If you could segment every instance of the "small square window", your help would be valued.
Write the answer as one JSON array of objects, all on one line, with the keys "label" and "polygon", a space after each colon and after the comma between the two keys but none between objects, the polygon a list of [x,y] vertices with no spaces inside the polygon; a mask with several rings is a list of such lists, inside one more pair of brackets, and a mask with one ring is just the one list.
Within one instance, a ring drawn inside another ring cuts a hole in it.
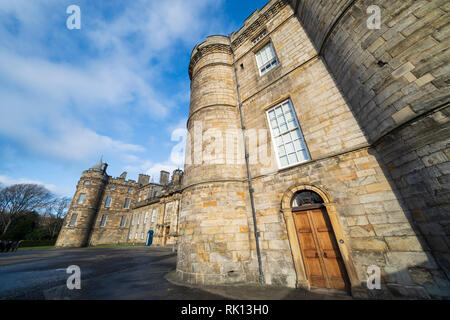
[{"label": "small square window", "polygon": [[92,183],[88,180],[84,182],[84,185],[89,185]]},{"label": "small square window", "polygon": [[264,30],[251,42],[255,45],[257,43],[267,35],[267,30]]}]

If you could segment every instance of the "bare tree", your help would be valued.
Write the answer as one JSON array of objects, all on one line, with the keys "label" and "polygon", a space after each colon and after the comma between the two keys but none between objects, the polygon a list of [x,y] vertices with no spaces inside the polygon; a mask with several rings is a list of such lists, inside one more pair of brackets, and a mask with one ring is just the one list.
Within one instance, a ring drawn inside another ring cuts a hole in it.
[{"label": "bare tree", "polygon": [[54,195],[42,185],[30,184],[18,184],[5,187],[0,190],[0,216],[2,228],[2,236],[6,233],[12,221],[24,213],[34,211],[38,211],[48,207],[50,203],[54,200]]},{"label": "bare tree", "polygon": [[42,216],[47,229],[52,239],[54,238],[61,228],[64,220],[64,218],[70,205],[70,199],[66,197],[59,198],[55,198],[47,207],[45,211]]}]

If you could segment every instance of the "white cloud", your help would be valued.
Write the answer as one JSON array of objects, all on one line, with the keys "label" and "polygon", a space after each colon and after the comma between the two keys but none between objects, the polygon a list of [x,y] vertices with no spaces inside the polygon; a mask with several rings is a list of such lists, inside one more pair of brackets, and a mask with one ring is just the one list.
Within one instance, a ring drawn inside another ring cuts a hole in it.
[{"label": "white cloud", "polygon": [[152,132],[137,132],[133,120],[160,122],[163,128],[175,116],[173,111],[188,107],[189,95],[189,80],[185,69],[186,79],[180,80],[176,76],[180,90],[168,93],[161,90],[172,77],[165,74],[175,71],[172,62],[180,52],[188,51],[206,35],[222,30],[220,12],[224,0],[173,0],[169,1],[143,0],[109,2],[104,4],[110,9],[117,5],[112,15],[105,16],[98,4],[87,0],[79,0],[82,13],[82,30],[76,33],[65,29],[66,9],[60,0],[36,1],[23,0],[5,1],[0,0],[0,137],[5,137],[18,149],[23,148],[26,154],[43,156],[49,160],[85,162],[103,154],[109,162],[122,161],[132,171],[149,173],[156,178],[161,170],[172,171],[183,166],[186,119],[182,119],[174,128],[169,128],[173,134],[160,144],[178,144],[164,162],[150,161],[152,155],[147,145],[136,143],[136,136],[146,134],[151,141]]},{"label": "white cloud", "polygon": [[160,171],[164,170],[171,173],[177,169],[184,169],[185,151],[187,134],[186,123],[187,119],[184,118],[174,125],[169,127],[171,131],[171,138],[172,144],[176,144],[172,148],[171,154],[167,160],[162,162],[154,162],[146,160],[141,160],[138,158],[131,155],[123,155],[126,159],[135,165],[129,165],[124,169],[127,171],[135,174],[144,173],[151,176],[155,182],[159,181]]},{"label": "white cloud", "polygon": [[38,181],[25,178],[16,179],[8,176],[2,175],[0,175],[0,184],[2,184],[6,186],[8,186],[16,184],[34,184],[41,185],[48,189],[50,191],[57,195],[66,195],[71,191],[67,189],[62,189],[52,184],[48,184]]}]

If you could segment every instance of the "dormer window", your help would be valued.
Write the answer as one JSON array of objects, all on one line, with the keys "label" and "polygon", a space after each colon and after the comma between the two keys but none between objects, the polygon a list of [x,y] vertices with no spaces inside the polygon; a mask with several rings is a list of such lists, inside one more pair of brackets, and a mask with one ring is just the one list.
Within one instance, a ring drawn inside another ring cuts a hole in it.
[{"label": "dormer window", "polygon": [[269,43],[266,45],[258,51],[255,54],[259,71],[261,76],[262,76],[269,71],[278,65],[278,60],[275,53],[272,43]]}]

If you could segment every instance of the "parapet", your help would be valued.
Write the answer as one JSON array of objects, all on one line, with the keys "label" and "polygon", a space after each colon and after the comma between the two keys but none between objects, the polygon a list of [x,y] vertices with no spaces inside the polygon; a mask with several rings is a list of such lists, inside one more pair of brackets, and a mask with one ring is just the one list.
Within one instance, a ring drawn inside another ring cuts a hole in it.
[{"label": "parapet", "polygon": [[234,48],[236,48],[250,37],[257,31],[265,26],[265,23],[271,19],[279,13],[285,6],[289,4],[289,0],[272,0],[267,3],[260,10],[256,10],[244,21],[244,25],[237,31],[232,33],[230,37]]},{"label": "parapet", "polygon": [[220,35],[215,35],[207,37],[205,41],[195,46],[191,54],[191,60],[189,66],[189,76],[192,81],[193,70],[196,64],[200,59],[202,57],[206,54],[216,52],[221,52],[231,54],[230,40],[228,36]]}]

